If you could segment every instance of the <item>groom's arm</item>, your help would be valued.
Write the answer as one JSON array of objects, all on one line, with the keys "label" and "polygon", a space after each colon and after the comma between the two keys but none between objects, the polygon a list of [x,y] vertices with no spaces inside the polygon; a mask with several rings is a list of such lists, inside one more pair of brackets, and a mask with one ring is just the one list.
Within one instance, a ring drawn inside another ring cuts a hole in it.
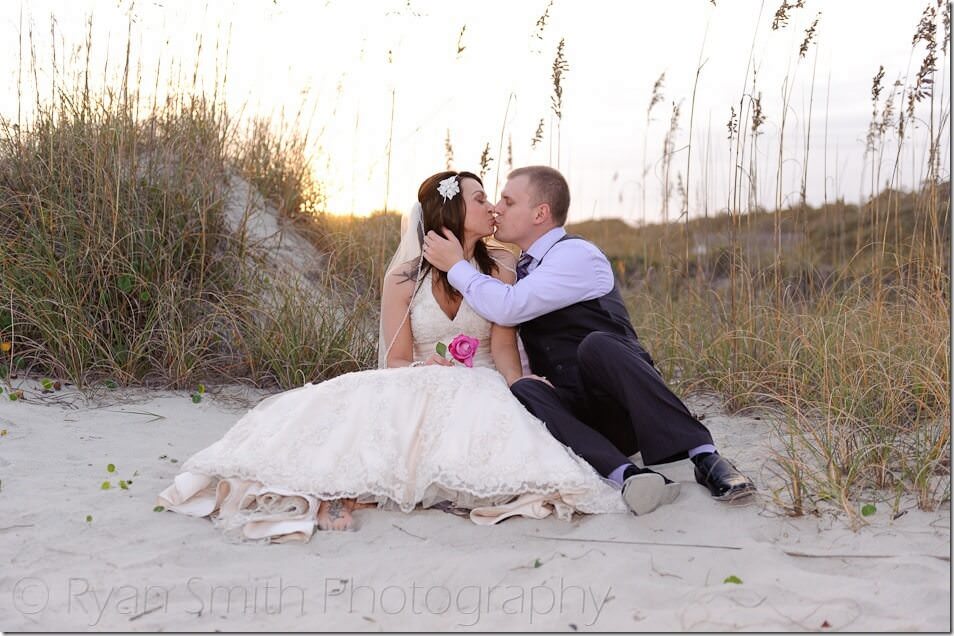
[{"label": "groom's arm", "polygon": [[612,270],[608,261],[599,249],[584,240],[563,241],[551,249],[542,263],[525,278],[511,285],[480,273],[466,261],[458,261],[448,272],[448,280],[457,289],[476,312],[492,322],[507,326],[513,326],[576,303],[601,297],[613,289],[614,282]]}]

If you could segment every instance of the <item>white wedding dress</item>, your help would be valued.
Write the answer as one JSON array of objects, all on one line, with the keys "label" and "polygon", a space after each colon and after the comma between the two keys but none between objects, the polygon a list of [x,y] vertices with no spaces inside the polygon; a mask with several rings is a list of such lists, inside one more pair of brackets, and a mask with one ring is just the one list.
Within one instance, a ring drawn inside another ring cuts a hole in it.
[{"label": "white wedding dress", "polygon": [[221,439],[187,459],[173,483],[159,495],[158,504],[172,511],[210,518],[227,536],[241,540],[308,541],[314,532],[319,502],[346,497],[409,513],[417,504],[427,507],[444,502],[467,510],[474,523],[491,524],[513,515],[541,518],[553,514],[568,520],[573,513],[627,513],[618,486],[600,477],[590,465],[550,435],[544,424],[528,412],[511,393],[503,377],[496,371],[490,353],[491,325],[463,301],[453,321],[438,306],[427,277],[412,305],[410,316],[416,359],[427,359],[439,341],[448,343],[461,332],[480,340],[473,367],[425,366],[355,372],[271,396],[246,413]]}]

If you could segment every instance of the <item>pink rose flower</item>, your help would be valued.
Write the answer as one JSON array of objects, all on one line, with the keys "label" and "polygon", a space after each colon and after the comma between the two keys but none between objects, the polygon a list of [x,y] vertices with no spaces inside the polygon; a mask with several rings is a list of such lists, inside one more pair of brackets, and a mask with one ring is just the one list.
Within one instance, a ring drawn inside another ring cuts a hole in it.
[{"label": "pink rose flower", "polygon": [[448,347],[448,350],[452,358],[462,363],[466,366],[472,368],[473,364],[473,359],[477,351],[479,340],[464,334],[460,334],[454,338]]}]

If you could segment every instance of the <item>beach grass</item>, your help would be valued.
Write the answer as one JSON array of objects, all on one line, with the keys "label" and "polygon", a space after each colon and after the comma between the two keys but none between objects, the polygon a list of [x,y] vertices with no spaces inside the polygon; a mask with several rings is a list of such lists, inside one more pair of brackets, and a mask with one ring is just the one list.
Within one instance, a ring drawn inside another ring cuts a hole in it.
[{"label": "beach grass", "polygon": [[[146,98],[143,79],[129,76],[129,63],[115,90],[90,91],[87,68],[63,69],[53,94],[19,95],[33,106],[29,119],[0,119],[0,378],[10,390],[27,375],[60,378],[82,388],[123,385],[189,389],[200,383],[239,382],[282,390],[375,366],[381,277],[398,240],[399,216],[386,211],[366,217],[327,215],[320,176],[313,173],[306,128],[299,117],[277,123],[239,118],[220,100],[224,83],[208,93],[169,86],[164,99]],[[716,392],[731,411],[758,408],[770,413],[764,432],[777,450],[771,464],[781,484],[769,494],[789,514],[808,514],[833,504],[857,523],[859,497],[888,498],[898,514],[902,494],[929,510],[950,499],[950,177],[942,168],[949,117],[942,96],[929,91],[933,72],[925,66],[911,84],[882,97],[880,72],[872,81],[873,117],[866,153],[872,184],[860,201],[847,204],[839,194],[815,209],[805,201],[806,170],[797,202],[784,206],[780,184],[775,209],[758,208],[752,193],[761,179],[755,158],[765,116],[755,79],[730,116],[728,154],[739,170],[731,178],[729,205],[717,213],[689,218],[687,192],[693,191],[687,160],[684,182],[673,145],[679,130],[679,102],[674,99],[661,161],[666,181],[659,210],[667,219],[674,192],[681,196],[680,217],[668,223],[645,224],[645,185],[641,227],[618,220],[580,222],[568,228],[599,244],[613,264],[637,331],[670,384],[680,393]],[[314,280],[289,279],[270,270],[243,234],[230,231],[228,201],[237,179],[250,184],[282,222],[311,244],[316,255]],[[901,189],[915,108],[920,100],[932,100],[924,155],[917,159],[922,184],[912,192]],[[557,125],[547,128],[560,163],[560,107],[572,68],[562,38],[553,72]],[[920,26],[917,52],[937,49],[929,28]],[[663,99],[664,75],[652,88],[647,116]],[[786,149],[801,146],[808,157],[808,139],[786,139]],[[644,145],[643,182],[653,160]],[[20,63],[28,77],[35,50]],[[807,33],[797,59],[812,51]],[[941,14],[926,12],[939,32]],[[543,140],[542,116],[533,143]],[[787,156],[779,154],[776,179]]]}]

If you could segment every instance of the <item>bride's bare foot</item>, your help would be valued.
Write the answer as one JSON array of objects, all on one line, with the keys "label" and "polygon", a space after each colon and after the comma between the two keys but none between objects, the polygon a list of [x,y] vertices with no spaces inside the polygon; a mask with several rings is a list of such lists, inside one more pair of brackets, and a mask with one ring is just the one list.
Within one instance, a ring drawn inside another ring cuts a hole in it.
[{"label": "bride's bare foot", "polygon": [[320,530],[327,530],[342,531],[351,529],[353,524],[351,511],[354,507],[355,503],[353,499],[338,499],[330,501],[322,501],[317,512],[317,524]]}]

